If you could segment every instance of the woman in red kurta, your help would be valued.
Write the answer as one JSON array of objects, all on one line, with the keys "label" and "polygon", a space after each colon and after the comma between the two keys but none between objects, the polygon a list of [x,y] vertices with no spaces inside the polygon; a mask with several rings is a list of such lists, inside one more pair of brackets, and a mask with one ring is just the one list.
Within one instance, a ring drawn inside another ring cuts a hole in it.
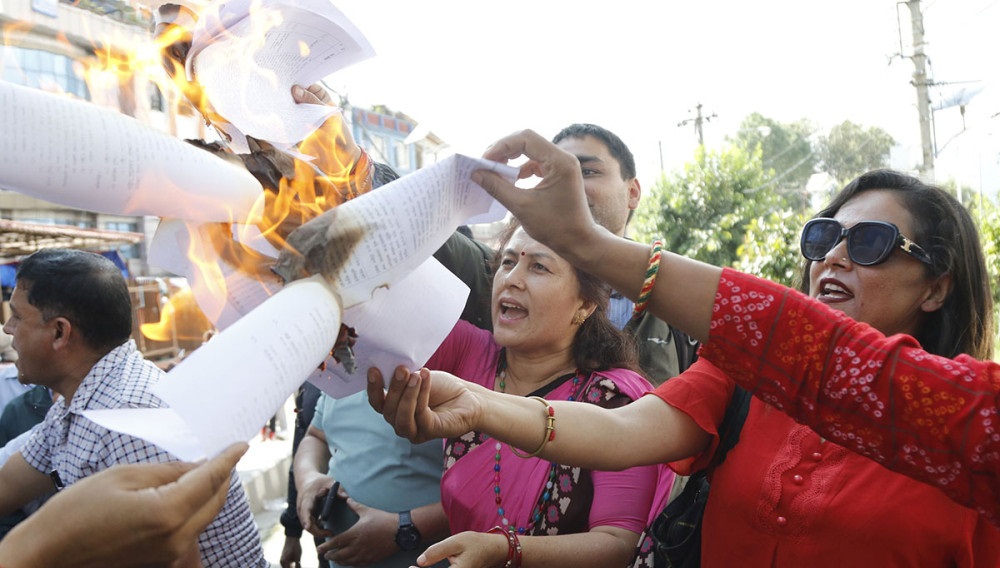
[{"label": "woman in red kurta", "polygon": [[[798,424],[779,410],[754,399],[739,441],[714,474],[702,534],[704,566],[755,565],[848,565],[995,566],[1000,564],[1000,532],[977,513],[953,502],[938,490],[887,470]],[[806,291],[823,303],[890,333],[919,337],[930,347],[949,357],[965,352],[988,357],[992,346],[991,326],[977,314],[992,312],[984,264],[972,220],[962,206],[941,190],[905,175],[884,171],[865,174],[847,186],[803,231],[802,252],[809,260],[803,279]],[[702,429],[714,435],[731,394],[733,381],[715,365],[702,359],[692,370],[658,387],[656,395],[697,422]],[[870,385],[876,367],[861,358],[846,363],[824,362],[853,378],[853,386],[841,391],[844,401],[856,408],[892,413],[891,400],[880,398]],[[809,352],[824,343],[809,327],[761,338],[772,358]],[[716,321],[771,307],[765,300],[738,302],[724,296]],[[681,474],[704,467],[712,453],[703,453],[672,465]],[[728,353],[722,349],[714,359],[725,362]]]},{"label": "woman in red kurta", "polygon": [[[849,565],[994,566],[1000,563],[1000,532],[976,513],[958,505],[936,489],[891,472],[815,434],[770,406],[754,401],[740,440],[714,476],[703,532],[703,561],[706,566],[755,565]],[[875,172],[850,184],[832,206],[806,228],[802,251],[811,261],[809,280],[813,297],[888,334],[907,334],[950,357],[966,351],[979,357],[990,354],[990,320],[979,316],[991,312],[984,265],[972,221],[965,210],[944,192],[893,172]],[[656,395],[633,404],[630,412],[563,413],[559,420],[584,423],[586,432],[606,432],[601,456],[587,455],[573,432],[550,444],[547,454],[597,468],[613,468],[665,459],[683,474],[704,466],[717,442],[716,432],[732,390],[732,380],[706,360],[661,386]],[[774,329],[762,329],[758,320],[775,307],[770,299],[735,288],[721,290],[713,309],[715,330],[733,328],[730,337],[746,344],[735,348],[783,365],[796,357],[807,358],[817,370],[832,364],[855,383],[840,393],[841,403],[862,412],[893,413],[888,400],[880,400],[870,385],[879,365],[854,357],[838,361],[820,355],[830,344],[810,323],[799,326],[794,334],[779,332],[783,342],[776,342]],[[755,387],[754,375],[768,364],[737,357],[733,365],[744,384]],[[510,422],[514,417],[489,401],[475,428],[491,433],[481,422]],[[714,332],[705,357],[726,362],[727,350],[719,345]],[[441,398],[441,393],[453,390],[447,383],[439,392],[437,379],[430,399],[456,403],[463,395]],[[511,443],[520,444],[515,433],[504,437]],[[421,423],[419,407],[410,417]]]}]

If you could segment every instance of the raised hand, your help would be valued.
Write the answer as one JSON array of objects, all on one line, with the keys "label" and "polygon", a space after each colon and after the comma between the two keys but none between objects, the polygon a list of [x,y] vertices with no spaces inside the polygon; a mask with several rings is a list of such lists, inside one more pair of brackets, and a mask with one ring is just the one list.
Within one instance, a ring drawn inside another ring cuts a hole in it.
[{"label": "raised hand", "polygon": [[544,243],[561,255],[579,247],[580,242],[585,241],[595,232],[604,231],[593,220],[589,209],[579,162],[575,156],[558,147],[531,130],[523,130],[496,141],[482,156],[493,161],[505,162],[524,156],[529,160],[520,166],[519,179],[535,176],[542,179],[531,191],[520,188],[493,172],[482,170],[473,173],[472,179],[508,208],[532,237]]}]

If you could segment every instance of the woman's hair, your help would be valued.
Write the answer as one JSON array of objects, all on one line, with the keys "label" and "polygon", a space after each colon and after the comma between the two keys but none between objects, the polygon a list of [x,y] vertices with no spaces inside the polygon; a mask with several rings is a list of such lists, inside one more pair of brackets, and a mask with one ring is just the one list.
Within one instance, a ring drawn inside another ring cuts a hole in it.
[{"label": "woman's hair", "polygon": [[[913,219],[913,234],[905,235],[927,251],[933,262],[927,269],[929,278],[949,273],[952,279],[952,288],[941,309],[926,314],[915,337],[927,352],[949,357],[964,353],[979,359],[990,359],[993,346],[993,311],[991,289],[976,225],[964,206],[943,189],[902,173],[885,169],[869,171],[848,183],[816,217],[832,217],[848,202],[864,192],[881,190],[894,192]],[[808,294],[810,261],[804,261],[800,289]]]},{"label": "woman's hair", "polygon": [[[637,350],[633,338],[616,327],[608,318],[607,311],[610,295],[610,287],[601,280],[585,272],[574,268],[582,299],[597,306],[594,312],[579,327],[573,341],[572,353],[576,367],[584,374],[614,368],[626,368],[642,374],[638,364]],[[520,226],[516,219],[512,219],[500,234],[497,252],[494,257],[493,268],[495,275],[505,247]]]}]

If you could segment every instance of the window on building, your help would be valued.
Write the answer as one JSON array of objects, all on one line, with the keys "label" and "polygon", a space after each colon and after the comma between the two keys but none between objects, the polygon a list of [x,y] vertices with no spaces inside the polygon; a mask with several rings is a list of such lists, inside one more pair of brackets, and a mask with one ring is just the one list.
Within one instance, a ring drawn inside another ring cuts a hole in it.
[{"label": "window on building", "polygon": [[44,90],[69,93],[86,100],[90,99],[89,90],[73,58],[63,55],[42,50],[12,46],[0,46],[3,62],[0,75],[4,81]]}]

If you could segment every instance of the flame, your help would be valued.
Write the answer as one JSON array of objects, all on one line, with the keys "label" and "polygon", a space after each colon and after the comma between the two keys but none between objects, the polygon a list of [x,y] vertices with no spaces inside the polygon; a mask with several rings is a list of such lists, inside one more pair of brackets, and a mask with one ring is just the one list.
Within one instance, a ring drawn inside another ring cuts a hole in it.
[{"label": "flame", "polygon": [[[315,157],[313,161],[295,159],[272,148],[266,142],[248,139],[256,158],[265,157],[276,164],[273,179],[262,179],[247,160],[242,160],[265,186],[265,191],[256,208],[234,238],[232,225],[226,224],[189,225],[192,246],[186,252],[195,270],[192,284],[206,287],[221,304],[201,307],[201,311],[212,321],[228,296],[234,272],[260,282],[276,279],[269,269],[274,260],[248,247],[249,228],[256,228],[269,244],[280,251],[289,249],[286,239],[291,231],[324,212],[367,190],[372,163],[354,142],[339,112],[297,146],[298,153]],[[185,6],[177,5],[174,13],[160,12],[153,36],[117,34],[110,38],[91,38],[94,54],[77,64],[92,93],[120,93],[151,82],[160,88],[174,106],[169,112],[175,117],[181,105],[189,105],[199,112],[208,126],[214,127],[222,139],[229,140],[223,127],[229,122],[214,109],[197,81],[189,81],[185,65],[191,46],[193,26],[199,16]],[[261,1],[255,0],[250,10],[251,29],[242,31],[238,39],[244,59],[229,64],[254,65],[253,54],[265,45],[268,30],[282,23],[281,13],[275,10],[258,10]],[[160,323],[142,325],[142,333],[153,339],[161,338],[171,319],[185,312],[191,294],[175,294],[164,308]],[[14,23],[3,26],[4,41],[21,35],[31,25]],[[240,159],[227,148],[215,148],[216,155],[235,161]],[[299,43],[299,53],[303,58],[310,54],[309,44]],[[131,114],[121,103],[123,96],[107,103]],[[256,68],[256,72],[274,81],[274,73]],[[134,93],[132,101],[144,101],[144,94]]]},{"label": "flame", "polygon": [[215,328],[199,307],[190,288],[184,288],[171,295],[166,304],[162,307],[159,321],[154,323],[145,323],[140,325],[140,331],[146,338],[156,341],[169,342],[175,339],[179,341],[202,341]]}]

